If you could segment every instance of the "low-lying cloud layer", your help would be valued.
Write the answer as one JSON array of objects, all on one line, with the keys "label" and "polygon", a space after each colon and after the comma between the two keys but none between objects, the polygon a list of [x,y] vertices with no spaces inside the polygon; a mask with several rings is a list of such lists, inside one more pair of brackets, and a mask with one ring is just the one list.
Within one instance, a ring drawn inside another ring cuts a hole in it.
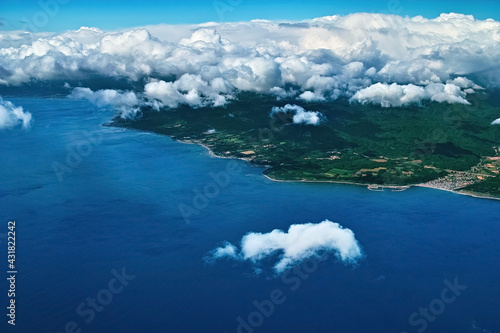
[{"label": "low-lying cloud layer", "polygon": [[287,104],[283,107],[273,107],[271,112],[271,116],[277,113],[290,113],[293,115],[292,120],[294,124],[317,125],[319,125],[324,118],[324,115],[319,112],[315,111],[306,111],[303,107],[296,105]]},{"label": "low-lying cloud layer", "polygon": [[310,223],[290,225],[288,232],[276,229],[268,233],[249,233],[242,238],[241,243],[241,250],[227,241],[223,247],[218,247],[211,252],[210,259],[214,260],[222,258],[230,258],[238,260],[249,260],[255,263],[265,258],[279,253],[279,261],[274,265],[274,269],[278,274],[310,257],[318,256],[325,251],[335,253],[338,259],[346,263],[354,263],[362,257],[362,251],[354,234],[350,229],[344,228],[337,223],[326,220],[317,224]]},{"label": "low-lying cloud layer", "polygon": [[31,125],[32,117],[31,113],[25,112],[21,106],[16,106],[9,101],[4,101],[0,96],[0,130],[5,129],[12,128],[16,126],[21,125],[25,129],[29,129]]},{"label": "low-lying cloud layer", "polygon": [[429,100],[439,102],[471,104],[465,99],[466,93],[462,91],[460,87],[452,83],[443,84],[441,83],[431,83],[423,87],[411,84],[407,85],[399,85],[395,83],[389,85],[385,83],[377,83],[355,93],[351,100],[359,102],[363,104],[369,103],[378,104],[384,107],[398,107],[411,104],[419,104],[423,100]]},{"label": "low-lying cloud layer", "polygon": [[171,108],[175,108],[181,104],[186,104],[194,107],[209,106],[222,106],[226,104],[228,100],[234,97],[230,94],[234,89],[225,81],[219,77],[215,78],[208,82],[204,81],[200,75],[184,74],[177,80],[173,82],[168,82],[161,80],[154,80],[145,85],[144,93],[146,97],[160,102],[159,106],[166,106]]},{"label": "low-lying cloud layer", "polygon": [[492,20],[476,20],[472,16],[450,13],[431,19],[379,14],[357,13],[345,16],[331,16],[298,22],[276,22],[263,20],[232,23],[213,23],[179,26],[160,25],[113,32],[105,32],[93,27],[59,33],[0,32],[0,85],[17,85],[35,80],[49,80],[57,78],[79,79],[97,75],[128,79],[145,85],[143,95],[156,102],[155,107],[174,107],[184,103],[193,106],[221,106],[234,98],[236,92],[251,91],[276,94],[280,98],[296,98],[305,102],[331,100],[344,96],[356,101],[394,106],[420,102],[425,99],[451,103],[464,103],[466,94],[480,88],[465,77],[470,73],[491,72],[490,80],[477,83],[481,86],[500,86],[500,65],[500,22]]},{"label": "low-lying cloud layer", "polygon": [[121,116],[124,118],[134,117],[139,111],[139,106],[144,104],[144,102],[140,101],[136,94],[130,91],[120,91],[109,89],[94,91],[88,88],[77,87],[73,89],[72,93],[67,97],[74,99],[79,99],[88,100],[89,102],[97,107],[102,108],[111,107],[119,111]]}]

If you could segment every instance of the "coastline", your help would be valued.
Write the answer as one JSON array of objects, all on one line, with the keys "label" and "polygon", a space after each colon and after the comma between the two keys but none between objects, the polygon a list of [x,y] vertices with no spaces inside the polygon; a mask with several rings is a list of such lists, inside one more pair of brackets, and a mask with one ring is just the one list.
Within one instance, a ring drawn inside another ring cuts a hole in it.
[{"label": "coastline", "polygon": [[[170,137],[173,140],[185,144],[198,145],[206,149],[211,157],[216,158],[242,160],[252,166],[265,168],[262,175],[269,180],[275,182],[313,183],[338,184],[365,186],[368,190],[375,191],[384,191],[387,189],[397,192],[404,191],[413,187],[420,187],[443,191],[466,196],[482,199],[487,199],[500,201],[500,197],[488,196],[490,195],[475,192],[444,189],[436,186],[421,184],[401,185],[387,185],[369,184],[344,181],[313,180],[283,180],[275,179],[265,174],[264,171],[272,167],[265,165],[259,165],[252,162],[253,158],[249,157],[233,156],[235,155],[224,156],[218,155],[206,144],[198,140],[185,140],[174,138],[169,135],[164,135]],[[115,127],[115,126],[112,122],[104,125]],[[127,127],[116,126],[116,127],[127,128]],[[159,133],[155,133],[159,135],[163,135]]]},{"label": "coastline", "polygon": [[[389,189],[395,192],[404,191],[413,187],[420,187],[433,189],[481,199],[487,199],[500,201],[500,197],[489,196],[485,194],[467,191],[450,190],[441,188],[434,186],[422,184],[415,184],[399,186],[400,185],[380,185],[368,184],[345,181],[309,180],[283,180],[275,179],[262,172],[263,176],[272,181],[277,182],[311,183],[341,184],[350,185],[365,186],[372,191],[382,191]],[[211,148],[202,142],[192,141],[189,142],[181,140],[175,140],[187,144],[197,144],[203,147],[208,151],[210,156],[215,158],[234,159],[246,161],[250,166],[252,163],[252,158],[239,157],[235,156],[220,156],[214,153]],[[266,169],[270,167],[262,166]]]},{"label": "coastline", "polygon": [[411,186],[429,188],[437,190],[445,191],[461,195],[468,196],[481,199],[500,200],[500,198],[498,197],[490,196],[476,192],[467,191],[453,190],[444,189],[427,185],[421,184],[416,184]]},{"label": "coastline", "polygon": [[[444,189],[438,187],[421,184],[413,184],[411,185],[406,185],[402,186],[394,185],[377,185],[377,188],[381,188],[383,190],[371,190],[374,191],[384,191],[385,189],[389,189],[395,192],[405,191],[406,190],[413,187],[419,187],[437,190],[444,191],[456,194],[477,198],[482,199],[487,199],[500,201],[499,197],[490,196],[479,193],[466,191],[460,191]],[[373,184],[369,184],[359,183],[344,181],[326,181],[304,180],[280,180],[272,178],[267,175],[263,174],[263,176],[272,181],[277,182],[286,182],[309,183],[320,183],[341,184],[362,186],[366,186],[370,190],[370,186],[373,186]]]}]

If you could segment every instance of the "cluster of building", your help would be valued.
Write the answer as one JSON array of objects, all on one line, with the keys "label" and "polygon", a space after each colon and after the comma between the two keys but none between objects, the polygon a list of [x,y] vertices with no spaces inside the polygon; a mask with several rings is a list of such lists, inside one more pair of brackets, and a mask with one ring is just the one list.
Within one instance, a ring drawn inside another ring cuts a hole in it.
[{"label": "cluster of building", "polygon": [[446,176],[420,185],[446,190],[455,190],[471,185],[500,173],[500,156],[497,157],[487,157],[481,161],[478,165],[472,167],[470,171],[466,171],[464,172],[460,171],[446,170],[450,173]]}]

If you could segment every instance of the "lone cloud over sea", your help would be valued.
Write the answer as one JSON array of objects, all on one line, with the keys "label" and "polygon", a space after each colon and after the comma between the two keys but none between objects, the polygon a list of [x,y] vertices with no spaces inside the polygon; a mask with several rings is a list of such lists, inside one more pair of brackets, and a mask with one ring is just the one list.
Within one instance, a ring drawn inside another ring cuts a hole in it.
[{"label": "lone cloud over sea", "polygon": [[227,241],[223,247],[219,247],[213,250],[207,258],[208,262],[226,257],[238,260],[248,260],[255,263],[269,256],[277,255],[280,258],[274,266],[275,273],[281,273],[293,266],[311,257],[316,257],[325,252],[332,252],[341,261],[345,263],[352,264],[362,257],[362,250],[352,231],[341,226],[337,223],[326,220],[317,224],[309,223],[291,225],[286,233],[276,229],[268,233],[248,233],[241,240],[241,250]]}]

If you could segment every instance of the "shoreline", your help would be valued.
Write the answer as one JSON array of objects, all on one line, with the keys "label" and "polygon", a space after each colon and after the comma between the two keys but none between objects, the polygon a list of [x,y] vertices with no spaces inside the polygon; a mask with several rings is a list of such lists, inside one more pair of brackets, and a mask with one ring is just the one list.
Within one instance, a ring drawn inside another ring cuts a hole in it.
[{"label": "shoreline", "polygon": [[[310,183],[340,184],[362,186],[366,186],[368,190],[375,191],[384,191],[389,188],[393,192],[399,192],[407,190],[413,187],[419,187],[433,189],[476,198],[481,199],[487,199],[500,201],[499,197],[490,196],[483,194],[474,192],[450,190],[428,185],[421,184],[401,185],[388,185],[368,184],[345,181],[330,181],[322,180],[324,181],[312,180],[283,180],[275,179],[262,172],[263,176],[271,181],[276,182]],[[215,158],[234,159],[246,161],[250,166],[252,163],[252,158],[248,158],[233,156],[220,156],[214,153],[210,147],[201,142],[194,142],[196,141],[187,142],[180,140],[175,140],[187,144],[197,144],[203,147],[208,151],[210,156]],[[271,167],[261,166],[266,170]],[[375,189],[370,189],[373,185]],[[257,165],[251,165],[255,166],[261,167]]]},{"label": "shoreline", "polygon": [[[378,185],[377,183],[377,188],[381,188],[383,190],[372,190],[376,192],[378,191],[382,192],[389,188],[393,192],[401,192],[409,189],[413,187],[418,187],[431,189],[435,190],[444,191],[460,195],[482,199],[487,199],[500,201],[500,198],[486,195],[483,195],[480,193],[464,191],[463,192],[452,190],[444,189],[437,187],[426,185],[421,184],[403,185],[402,186],[396,185]],[[337,184],[354,185],[367,187],[367,189],[371,191],[370,186],[373,186],[373,184],[368,184],[351,182],[347,181],[326,181],[304,180],[280,180],[272,178],[264,174],[262,175],[271,181],[278,182],[308,183],[314,183]]]},{"label": "shoreline", "polygon": [[415,184],[414,187],[420,187],[427,188],[444,191],[457,194],[476,198],[485,199],[496,200],[500,200],[500,198],[498,197],[490,196],[476,192],[466,191],[460,191],[444,189],[432,186],[420,184]]},{"label": "shoreline", "polygon": [[[264,169],[262,175],[269,180],[275,182],[313,183],[338,184],[365,186],[368,190],[376,192],[379,191],[385,191],[386,189],[390,189],[394,192],[399,192],[407,190],[413,187],[419,187],[433,189],[476,198],[481,199],[487,199],[500,201],[500,197],[488,196],[487,194],[465,191],[462,192],[454,190],[445,189],[434,186],[422,184],[400,185],[388,185],[368,184],[345,181],[310,180],[281,180],[272,178],[264,173],[264,171],[272,167],[270,166],[252,164],[253,158],[233,156],[234,155],[224,156],[220,156],[213,152],[213,150],[204,143],[200,141],[191,139],[185,140],[174,138],[168,135],[164,135],[159,133],[155,134],[166,136],[177,142],[184,143],[182,144],[198,145],[206,149],[211,157],[215,158],[228,159],[243,160],[249,165],[255,167],[260,167]],[[128,127],[117,126],[117,127],[126,128]],[[111,122],[110,126],[115,127]]]}]

